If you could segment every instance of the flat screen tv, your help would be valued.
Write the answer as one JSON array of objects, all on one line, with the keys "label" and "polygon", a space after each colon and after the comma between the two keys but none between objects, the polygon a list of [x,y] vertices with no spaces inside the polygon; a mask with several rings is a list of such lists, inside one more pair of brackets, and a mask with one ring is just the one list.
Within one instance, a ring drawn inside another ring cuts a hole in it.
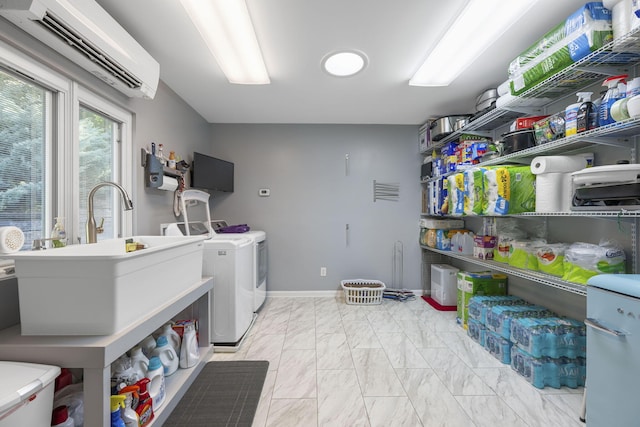
[{"label": "flat screen tv", "polygon": [[191,187],[216,191],[227,192],[234,192],[234,163],[199,153],[194,152],[193,161],[191,168]]}]

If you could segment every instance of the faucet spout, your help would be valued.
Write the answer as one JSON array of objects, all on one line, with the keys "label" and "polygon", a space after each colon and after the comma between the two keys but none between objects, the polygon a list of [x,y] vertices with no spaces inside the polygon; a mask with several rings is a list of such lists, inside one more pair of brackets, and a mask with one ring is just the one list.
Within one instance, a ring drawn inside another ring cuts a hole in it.
[{"label": "faucet spout", "polygon": [[126,211],[133,209],[133,204],[126,190],[119,184],[112,182],[101,182],[93,187],[88,196],[88,218],[86,226],[86,237],[87,243],[97,243],[97,228],[94,216],[94,206],[93,202],[94,196],[97,190],[105,186],[111,186],[117,189],[121,194],[123,202],[123,209]]}]

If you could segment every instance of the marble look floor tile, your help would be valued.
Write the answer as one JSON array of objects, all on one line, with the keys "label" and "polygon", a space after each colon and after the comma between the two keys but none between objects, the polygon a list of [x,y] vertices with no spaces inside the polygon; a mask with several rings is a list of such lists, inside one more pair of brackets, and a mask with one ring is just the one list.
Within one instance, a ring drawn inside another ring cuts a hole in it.
[{"label": "marble look floor tile", "polygon": [[409,398],[417,414],[424,426],[433,427],[467,427],[474,426],[472,421],[461,407],[459,403],[437,376],[431,369],[398,369],[396,371]]},{"label": "marble look floor tile", "polygon": [[362,321],[367,321],[367,315],[372,312],[367,307],[361,306],[352,306],[346,305],[340,308],[340,314],[342,318],[343,322]]},{"label": "marble look floor tile", "polygon": [[296,330],[286,333],[283,348],[284,350],[297,349],[307,349],[312,350],[316,348],[316,335],[315,328]]},{"label": "marble look floor tile", "polygon": [[269,370],[278,370],[281,355],[285,336],[284,334],[278,334],[276,335],[260,335],[255,337],[250,346],[245,357],[246,360],[265,360],[269,361]]},{"label": "marble look floor tile", "polygon": [[401,323],[405,334],[417,348],[429,348],[438,347],[442,348],[447,346],[440,338],[435,331],[424,328],[415,329],[405,328],[403,324]]},{"label": "marble look floor tile", "polygon": [[317,372],[318,392],[318,426],[335,427],[369,426],[367,414],[355,370],[326,370]]},{"label": "marble look floor tile", "polygon": [[462,407],[477,427],[494,427],[498,426],[519,427],[527,427],[527,425],[503,400],[496,396],[457,396],[456,398]]},{"label": "marble look floor tile", "polygon": [[378,333],[377,335],[384,349],[391,364],[395,368],[426,368],[430,367],[420,353],[409,339],[404,333]]},{"label": "marble look floor tile", "polygon": [[474,371],[461,361],[457,363],[453,363],[445,368],[433,368],[436,374],[454,396],[465,395],[483,395],[481,396],[495,395],[493,389],[483,382],[481,378],[476,375]]},{"label": "marble look floor tile", "polygon": [[266,424],[271,400],[277,372],[275,371],[268,371],[263,386],[256,412],[252,425],[252,427],[264,427]]},{"label": "marble look floor tile", "polygon": [[438,369],[446,369],[459,363],[463,363],[454,352],[447,347],[440,348],[438,347],[431,347],[427,348],[419,348],[418,350],[431,368]]},{"label": "marble look floor tile", "polygon": [[506,368],[500,369],[488,369],[475,369],[476,374],[483,378],[484,382],[494,389],[497,395],[503,399],[525,422],[531,426],[580,426],[578,419],[572,414],[568,414],[552,402],[554,395],[543,395],[523,378]]},{"label": "marble look floor tile", "polygon": [[305,332],[311,330],[315,330],[316,321],[314,316],[310,317],[298,318],[291,317],[289,318],[286,333],[294,333]]},{"label": "marble look floor tile", "polygon": [[365,397],[364,399],[366,408],[369,415],[369,419],[372,427],[421,427],[422,425],[408,397]]},{"label": "marble look floor tile", "polygon": [[382,348],[378,338],[373,329],[367,320],[362,320],[360,321],[352,321],[344,322],[344,328],[350,348],[352,349],[361,348]]},{"label": "marble look floor tile", "polygon": [[317,370],[335,369],[354,369],[350,348],[345,334],[317,334],[316,339]]},{"label": "marble look floor tile", "polygon": [[406,394],[393,369],[383,349],[353,349],[351,350],[356,371],[362,391],[362,396],[405,396]]},{"label": "marble look floor tile", "polygon": [[396,301],[395,304],[389,305],[386,307],[389,314],[397,321],[402,320],[406,320],[417,321],[418,318],[412,309],[403,302]]},{"label": "marble look floor tile", "polygon": [[272,399],[270,406],[266,427],[313,427],[318,425],[317,412],[317,403],[316,399]]},{"label": "marble look floor tile", "polygon": [[290,314],[288,312],[284,312],[276,314],[270,314],[266,315],[260,323],[257,331],[260,335],[275,334],[282,334],[286,333]]},{"label": "marble look floor tile", "polygon": [[484,348],[465,334],[457,332],[441,332],[437,334],[444,343],[453,351],[454,351],[461,360],[471,368],[499,368],[505,366]]},{"label": "marble look floor tile", "polygon": [[343,333],[345,332],[343,326],[341,318],[339,316],[335,316],[327,317],[324,316],[320,317],[316,317],[316,332],[319,334],[328,334]]},{"label": "marble look floor tile", "polygon": [[372,312],[367,315],[367,319],[376,333],[379,332],[402,332],[402,330],[398,323],[395,320],[389,313],[380,311],[381,312]]},{"label": "marble look floor tile", "polygon": [[316,398],[316,354],[314,350],[283,350],[274,388],[273,398]]},{"label": "marble look floor tile", "polygon": [[555,394],[551,395],[545,395],[545,398],[556,406],[562,411],[567,414],[571,417],[578,419],[582,416],[582,404],[583,398],[582,394]]}]

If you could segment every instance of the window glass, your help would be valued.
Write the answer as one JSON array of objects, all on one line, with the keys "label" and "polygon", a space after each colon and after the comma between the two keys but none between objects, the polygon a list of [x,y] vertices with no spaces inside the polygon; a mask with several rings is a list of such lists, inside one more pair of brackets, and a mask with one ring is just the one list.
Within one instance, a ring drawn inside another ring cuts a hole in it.
[{"label": "window glass", "polygon": [[[106,181],[115,181],[115,156],[117,149],[117,139],[119,123],[104,115],[80,105],[79,116],[79,168],[80,224],[86,224],[88,217],[88,194],[96,184]],[[104,232],[98,235],[98,240],[111,239],[118,236],[120,218],[119,217],[118,201],[120,196],[113,187],[102,187],[94,193],[93,203],[95,223],[99,226],[104,218]],[[87,236],[82,236],[84,241]]]},{"label": "window glass", "polygon": [[41,87],[0,70],[0,226],[14,225],[20,228],[25,233],[25,245],[23,249],[29,248],[33,239],[46,237],[45,214],[48,210],[45,184],[47,141],[50,137],[47,127],[47,117],[51,108],[51,93]]}]

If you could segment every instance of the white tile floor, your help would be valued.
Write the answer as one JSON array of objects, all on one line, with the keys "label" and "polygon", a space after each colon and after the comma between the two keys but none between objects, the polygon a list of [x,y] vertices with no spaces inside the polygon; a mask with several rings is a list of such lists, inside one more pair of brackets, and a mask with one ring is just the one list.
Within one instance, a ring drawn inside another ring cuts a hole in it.
[{"label": "white tile floor", "polygon": [[270,365],[253,427],[366,426],[465,426],[534,426],[555,427],[585,426],[578,419],[583,389],[536,389],[506,365],[502,364],[471,339],[455,322],[455,312],[438,312],[419,298],[409,303],[383,299],[383,304],[374,306],[346,305],[342,298],[268,298],[246,341],[237,353],[214,353],[212,360],[268,360]]}]

